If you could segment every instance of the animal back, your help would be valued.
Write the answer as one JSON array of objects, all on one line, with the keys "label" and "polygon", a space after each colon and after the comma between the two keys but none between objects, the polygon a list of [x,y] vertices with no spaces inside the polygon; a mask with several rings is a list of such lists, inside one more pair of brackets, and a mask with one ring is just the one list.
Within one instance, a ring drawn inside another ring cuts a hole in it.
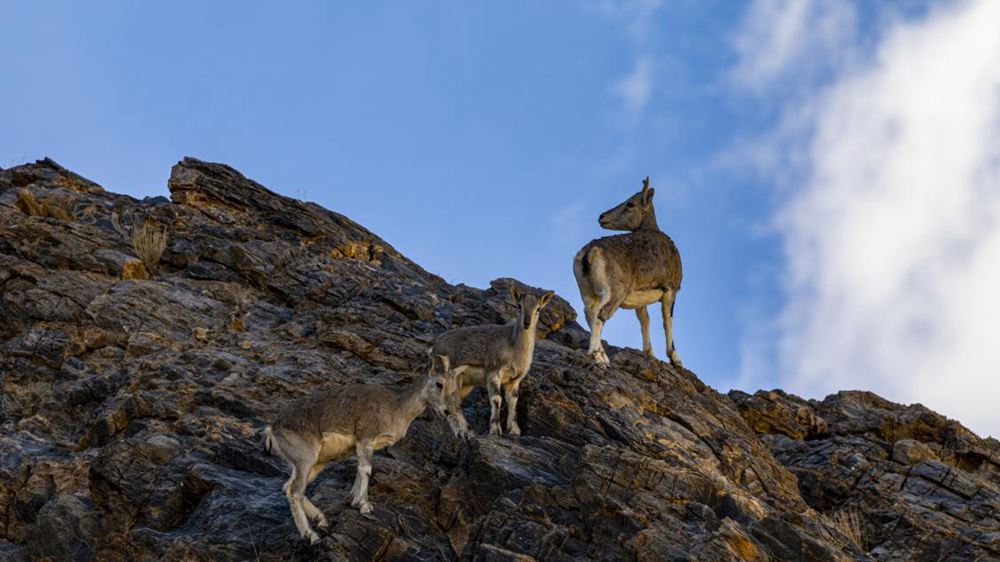
[{"label": "animal back", "polygon": [[657,231],[636,231],[597,239],[590,243],[603,248],[605,257],[616,262],[622,270],[631,276],[634,290],[641,290],[657,288],[679,290],[682,279],[682,267],[679,252],[673,241],[664,233]]},{"label": "animal back", "polygon": [[304,431],[320,436],[330,433],[355,435],[361,417],[371,417],[383,409],[381,405],[394,403],[396,395],[394,391],[381,385],[369,384],[355,384],[319,391],[288,406],[276,421],[274,425],[298,431]]},{"label": "animal back", "polygon": [[436,340],[431,353],[447,355],[453,368],[461,366],[470,366],[482,368],[490,368],[509,359],[510,344],[509,339],[512,327],[508,325],[488,325],[457,328],[449,331],[442,335]]}]

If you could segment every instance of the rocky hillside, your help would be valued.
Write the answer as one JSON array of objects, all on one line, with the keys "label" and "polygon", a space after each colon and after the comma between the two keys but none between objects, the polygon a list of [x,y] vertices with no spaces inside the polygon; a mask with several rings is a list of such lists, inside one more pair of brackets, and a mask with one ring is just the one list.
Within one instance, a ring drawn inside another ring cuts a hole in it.
[{"label": "rocky hillside", "polygon": [[[376,455],[370,496],[376,511],[368,518],[345,505],[354,470],[353,461],[331,465],[310,488],[310,495],[332,522],[320,543],[311,547],[297,536],[281,487],[288,475],[281,461],[262,452],[260,429],[284,403],[323,386],[362,381],[399,385],[426,369],[426,348],[436,335],[452,327],[502,322],[514,312],[505,295],[511,279],[497,279],[487,290],[448,284],[411,261],[362,226],[323,208],[277,195],[228,167],[187,158],[175,166],[168,183],[172,198],[135,199],[111,193],[47,159],[0,172],[0,560],[645,560],[983,560],[1000,558],[1000,446],[920,406],[899,406],[867,393],[844,392],[817,403],[776,392],[718,394],[690,372],[645,358],[635,350],[610,348],[612,368],[592,367],[583,352],[586,336],[567,301],[557,298],[543,313],[533,370],[523,385],[518,415],[524,436],[457,440],[442,420],[427,412],[400,443]],[[145,224],[166,230],[169,238],[159,264],[140,260],[130,237]],[[466,401],[465,414],[478,434],[486,433],[489,404],[478,390]]]}]

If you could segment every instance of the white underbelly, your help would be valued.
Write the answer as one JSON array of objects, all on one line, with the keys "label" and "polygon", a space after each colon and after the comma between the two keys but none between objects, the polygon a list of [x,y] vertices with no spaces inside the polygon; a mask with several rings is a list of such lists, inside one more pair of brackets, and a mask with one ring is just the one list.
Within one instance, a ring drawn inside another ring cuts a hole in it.
[{"label": "white underbelly", "polygon": [[322,463],[352,456],[356,453],[356,441],[353,435],[330,432],[324,432],[321,451],[319,456]]},{"label": "white underbelly", "polygon": [[478,367],[464,367],[461,372],[462,388],[466,387],[485,386],[486,383],[485,378],[485,370]]},{"label": "white underbelly", "polygon": [[389,434],[384,434],[377,437],[374,441],[373,446],[373,450],[379,450],[393,444],[398,440],[397,436]]},{"label": "white underbelly", "polygon": [[659,302],[662,298],[664,291],[657,289],[649,290],[634,291],[628,295],[623,302],[622,308],[634,309],[646,306],[655,302]]}]

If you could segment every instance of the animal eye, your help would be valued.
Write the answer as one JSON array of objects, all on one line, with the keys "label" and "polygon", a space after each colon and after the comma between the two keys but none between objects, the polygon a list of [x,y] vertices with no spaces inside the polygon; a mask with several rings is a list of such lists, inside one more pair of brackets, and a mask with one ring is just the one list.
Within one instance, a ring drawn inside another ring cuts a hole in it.
[{"label": "animal eye", "polygon": [[437,388],[442,389],[443,389],[444,385],[442,382],[437,382],[436,385]]},{"label": "animal eye", "polygon": [[628,201],[627,207],[631,208],[635,207],[636,203],[632,201],[630,201],[629,203]]}]

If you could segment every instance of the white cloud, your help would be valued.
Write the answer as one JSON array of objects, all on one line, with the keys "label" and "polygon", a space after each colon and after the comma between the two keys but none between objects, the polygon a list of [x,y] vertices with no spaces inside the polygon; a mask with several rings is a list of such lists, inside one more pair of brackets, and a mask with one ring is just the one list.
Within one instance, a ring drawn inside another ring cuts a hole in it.
[{"label": "white cloud", "polygon": [[612,90],[621,100],[626,114],[631,118],[637,117],[646,107],[650,99],[653,87],[652,78],[652,69],[650,61],[646,57],[641,57],[636,60],[632,71],[612,86]]},{"label": "white cloud", "polygon": [[733,45],[740,62],[734,67],[732,77],[739,86],[753,91],[760,92],[777,83],[779,79],[794,76],[796,84],[808,83],[818,73],[833,65],[840,64],[850,56],[856,27],[856,12],[852,3],[845,0],[757,0],[751,6],[733,39]]},{"label": "white cloud", "polygon": [[[857,45],[832,45],[854,61],[836,64],[830,82],[788,99],[784,114],[805,124],[771,134],[786,141],[769,146],[777,152],[761,157],[792,168],[792,189],[775,222],[787,255],[786,304],[775,324],[781,384],[790,391],[815,396],[847,388],[870,389],[898,402],[921,402],[982,432],[1000,436],[1000,329],[1000,129],[1000,1],[982,0],[953,3],[931,10],[916,20],[896,20],[880,31],[876,47],[864,57],[853,51]],[[807,19],[790,32],[781,23],[774,26],[776,37],[764,36],[758,62],[742,62],[745,86],[756,91],[769,87],[769,81],[788,79],[789,59],[807,61],[824,42],[807,37],[812,26]],[[778,4],[803,4],[760,0],[748,17],[752,20]],[[802,149],[787,153],[789,136],[797,138]]]},{"label": "white cloud", "polygon": [[662,0],[604,0],[599,4],[601,12],[606,16],[622,24],[636,53],[629,73],[610,85],[610,92],[621,100],[622,114],[626,125],[632,126],[647,107],[654,89],[654,77],[653,52],[651,36],[656,14],[662,4]]}]

